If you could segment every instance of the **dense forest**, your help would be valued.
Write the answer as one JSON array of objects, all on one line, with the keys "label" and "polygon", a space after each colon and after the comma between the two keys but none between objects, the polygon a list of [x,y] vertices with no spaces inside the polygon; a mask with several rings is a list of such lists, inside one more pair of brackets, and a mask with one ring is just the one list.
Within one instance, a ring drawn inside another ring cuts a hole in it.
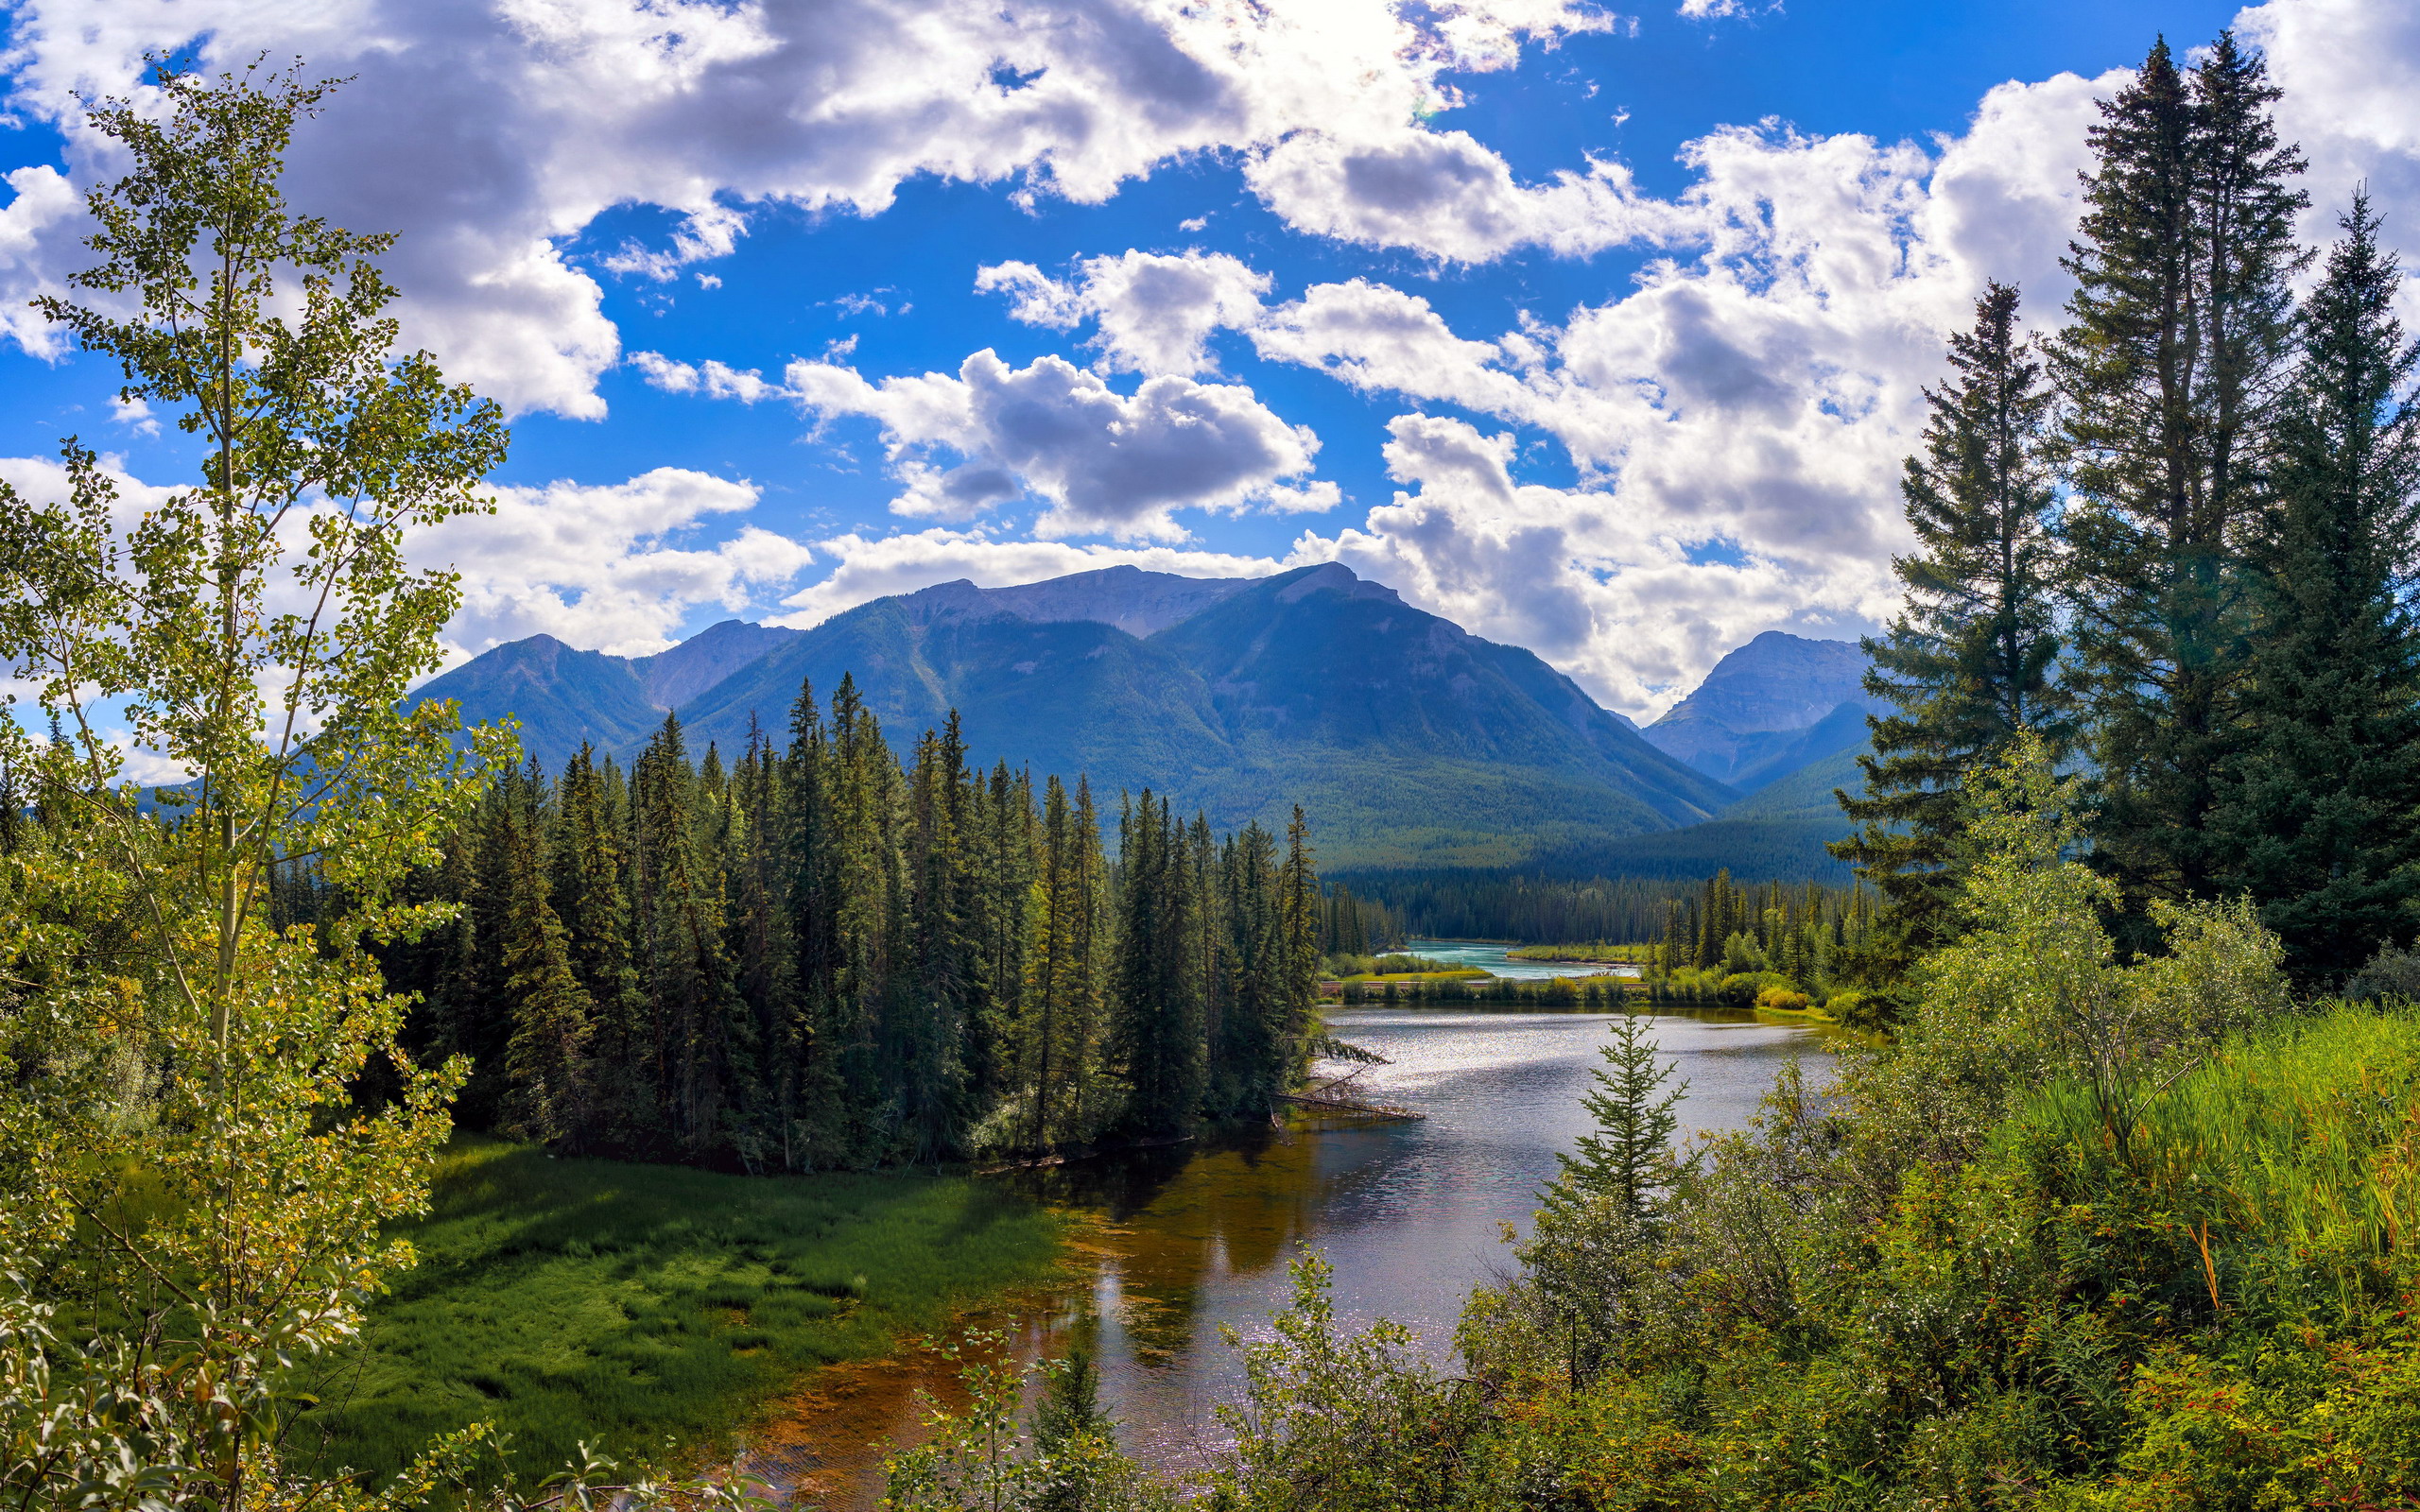
[{"label": "dense forest", "polygon": [[1088,783],[971,766],[955,724],[922,735],[904,767],[845,678],[825,711],[803,689],[785,746],[756,738],[727,764],[712,746],[695,760],[671,717],[626,771],[583,748],[555,776],[530,763],[497,775],[474,814],[406,884],[414,900],[454,905],[451,921],[386,951],[386,981],[418,998],[406,1039],[430,1063],[459,1053],[472,1066],[458,1120],[576,1150],[716,1161],[750,1170],[795,1170],[1018,1154],[1183,1133],[1203,1119],[1262,1118],[1299,1075],[1316,1039],[1317,966],[1329,936],[1363,922],[1349,895],[1322,895],[1301,815],[1283,840],[1256,825],[1221,836],[1148,791],[1116,799],[1114,859]]}]

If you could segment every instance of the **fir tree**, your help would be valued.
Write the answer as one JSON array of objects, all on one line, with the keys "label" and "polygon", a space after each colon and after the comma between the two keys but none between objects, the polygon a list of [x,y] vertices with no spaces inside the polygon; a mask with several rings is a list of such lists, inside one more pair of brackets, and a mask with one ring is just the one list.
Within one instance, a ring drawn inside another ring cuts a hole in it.
[{"label": "fir tree", "polygon": [[2420,356],[2393,312],[2404,280],[2364,197],[2359,195],[2302,318],[2304,357],[2276,447],[2275,499],[2254,554],[2256,621],[2245,713],[2249,734],[2231,763],[2214,820],[2226,890],[2248,892],[2287,946],[2289,969],[2306,985],[2342,976],[2411,931],[2411,902],[2420,888],[2420,629],[2406,603],[2420,553],[2420,415],[2411,393]]},{"label": "fir tree", "polygon": [[1200,1108],[1204,1064],[1199,988],[1188,971],[1184,948],[1196,918],[1183,832],[1172,824],[1168,804],[1147,790],[1123,807],[1120,829],[1120,875],[1114,1058],[1123,1074],[1130,1097],[1127,1126],[1148,1136],[1181,1134],[1191,1125]]},{"label": "fir tree", "polygon": [[2300,156],[2277,144],[2268,110],[2275,97],[2260,60],[2225,34],[2188,77],[2161,43],[2090,133],[2097,164],[2085,180],[2086,214],[2066,266],[2077,282],[2065,329],[2049,352],[2066,410],[2061,440],[2075,498],[2066,516],[2080,690],[2089,701],[2097,780],[2094,853],[2135,900],[2207,895],[2218,881],[2208,826],[2221,766],[2238,730],[2248,645],[2242,538],[2265,501],[2262,470],[2290,356],[2289,283],[2307,261],[2292,240]]},{"label": "fir tree", "polygon": [[533,757],[518,787],[518,820],[503,832],[505,895],[497,927],[501,973],[500,988],[510,1028],[502,1059],[505,1077],[501,1127],[520,1137],[579,1146],[589,1123],[587,1055],[593,1004],[570,969],[566,932],[552,908],[541,844],[540,803],[544,783]]},{"label": "fir tree", "polygon": [[1596,1129],[1576,1139],[1577,1154],[1558,1154],[1561,1174],[1543,1195],[1547,1213],[1562,1212],[1593,1200],[1610,1200],[1634,1223],[1650,1218],[1669,1175],[1671,1140],[1679,1125],[1675,1110],[1688,1088],[1685,1080],[1666,1090],[1674,1069],[1660,1063],[1645,1015],[1626,1014],[1609,1023],[1610,1042],[1599,1049],[1606,1067],[1591,1071],[1593,1086],[1582,1101]]},{"label": "fir tree", "polygon": [[1893,563],[1906,592],[1906,607],[1884,637],[1860,643],[1872,662],[1864,688],[1893,710],[1869,718],[1872,753],[1859,758],[1864,796],[1835,795],[1859,833],[1829,848],[1876,886],[1886,901],[1885,945],[1867,965],[1867,975],[1894,977],[1951,927],[1955,883],[1947,870],[1961,832],[1961,791],[1967,775],[1993,761],[2019,728],[2037,728],[2063,747],[2067,737],[2064,702],[2051,681],[2061,644],[2051,610],[2057,566],[2048,529],[2054,495],[2041,446],[2051,397],[2041,382],[2041,365],[2016,332],[2018,291],[1994,283],[1977,304],[1975,327],[1950,338],[1951,379],[1926,393],[1930,412],[1922,452],[1907,460],[1901,493],[1920,550]]}]

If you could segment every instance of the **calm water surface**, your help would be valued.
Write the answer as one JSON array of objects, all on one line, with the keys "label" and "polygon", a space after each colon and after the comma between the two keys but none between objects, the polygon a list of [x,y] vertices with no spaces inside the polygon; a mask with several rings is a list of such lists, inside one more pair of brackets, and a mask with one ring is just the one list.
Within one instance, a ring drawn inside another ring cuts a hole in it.
[{"label": "calm water surface", "polygon": [[1499,977],[1525,980],[1542,980],[1559,976],[1607,974],[1634,977],[1640,975],[1640,968],[1631,965],[1605,965],[1582,962],[1554,962],[1517,960],[1508,954],[1514,946],[1499,942],[1416,938],[1409,939],[1404,952],[1459,967],[1477,967]]},{"label": "calm water surface", "polygon": [[[1410,1327],[1442,1354],[1467,1292],[1509,1265],[1501,1224],[1527,1230],[1540,1187],[1588,1124],[1579,1101],[1605,1038],[1608,1015],[1361,1007],[1331,1013],[1332,1031],[1390,1058],[1358,1079],[1374,1096],[1426,1114],[1417,1122],[1298,1129],[1207,1149],[1146,1152],[1022,1178],[1046,1198],[1095,1217],[1089,1287],[1001,1319],[1028,1349],[1055,1351],[1089,1338],[1101,1364],[1103,1397],[1128,1450],[1169,1471],[1195,1469],[1220,1437],[1210,1409],[1236,1394],[1241,1373],[1219,1326],[1255,1335],[1288,1296],[1288,1261],[1314,1249],[1333,1263],[1338,1312],[1357,1323],[1382,1315]],[[1684,1131],[1737,1127],[1749,1117],[1786,1057],[1812,1049],[1820,1030],[1736,1015],[1667,1015],[1652,1020],[1658,1048],[1689,1085],[1682,1114]],[[876,1457],[863,1446],[885,1434],[913,1432],[911,1387],[941,1382],[939,1362],[909,1360],[862,1367],[832,1397],[802,1399],[793,1440],[823,1464],[814,1480],[835,1505],[872,1504]]]}]

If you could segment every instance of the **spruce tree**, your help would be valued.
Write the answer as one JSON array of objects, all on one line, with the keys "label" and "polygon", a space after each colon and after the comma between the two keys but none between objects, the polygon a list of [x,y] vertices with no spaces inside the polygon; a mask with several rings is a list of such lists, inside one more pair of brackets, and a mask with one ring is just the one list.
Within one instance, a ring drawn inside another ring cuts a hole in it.
[{"label": "spruce tree", "polygon": [[1125,804],[1121,814],[1115,1008],[1113,1058],[1124,1076],[1130,1100],[1125,1123],[1134,1133],[1166,1137],[1189,1129],[1200,1108],[1203,1073],[1201,1007],[1184,947],[1195,920],[1190,868],[1182,829],[1174,825],[1167,802],[1148,789]]},{"label": "spruce tree", "polygon": [[1994,282],[1977,303],[1974,328],[1950,338],[1951,378],[1927,393],[1929,415],[1921,453],[1907,459],[1901,492],[1919,550],[1893,562],[1905,592],[1905,607],[1884,636],[1860,643],[1872,662],[1863,686],[1892,711],[1869,717],[1871,754],[1859,757],[1863,796],[1835,795],[1860,832],[1828,848],[1876,885],[1886,901],[1884,945],[1864,967],[1869,977],[1894,977],[1950,929],[1955,883],[1948,870],[1962,828],[1962,791],[1966,776],[1994,760],[2018,728],[2036,728],[2063,748],[2069,732],[2053,673],[2061,645],[2052,610],[2058,566],[2049,529],[2054,494],[2042,446],[2051,397],[2041,381],[2041,365],[2017,331],[2018,290]]},{"label": "spruce tree", "polygon": [[2303,359],[2278,439],[2273,503],[2253,555],[2256,633],[2245,709],[2248,735],[2229,765],[2214,821],[2225,890],[2248,892],[2287,947],[2289,970],[2307,986],[2342,976],[2412,931],[2411,902],[2420,888],[2420,628],[2406,602],[2420,558],[2420,414],[2411,393],[2420,350],[2407,339],[2394,310],[2404,279],[2364,196],[2359,196],[2302,318]]},{"label": "spruce tree", "polygon": [[509,1012],[510,1037],[502,1055],[505,1084],[499,1126],[514,1136],[579,1147],[589,1123],[588,1048],[592,1026],[592,1002],[570,970],[566,933],[552,907],[541,840],[540,804],[544,782],[533,757],[517,787],[517,818],[502,834],[507,849],[502,863],[506,891],[498,925],[502,1000]]},{"label": "spruce tree", "polygon": [[2239,730],[2249,643],[2243,539],[2266,501],[2263,474],[2290,352],[2290,284],[2308,260],[2292,239],[2300,155],[2276,142],[2263,61],[2225,33],[2188,77],[2160,43],[2132,83],[2101,106],[2080,235],[2064,266],[2077,282],[2050,363],[2066,406],[2060,440],[2074,498],[2065,516],[2079,688],[2092,713],[2089,739],[2097,772],[2095,853],[2135,901],[2208,895],[2220,881],[2208,827],[2223,764]]},{"label": "spruce tree", "polygon": [[1560,1175],[1544,1195],[1546,1214],[1564,1213],[1592,1201],[1610,1200],[1634,1223],[1651,1217],[1671,1161],[1670,1143],[1679,1125],[1675,1110],[1687,1090],[1686,1080],[1667,1088],[1674,1069],[1660,1062],[1646,1015],[1626,1014],[1609,1023],[1609,1042],[1599,1050],[1605,1067],[1591,1070],[1592,1088],[1582,1100],[1596,1127],[1576,1139],[1576,1153],[1558,1153]]}]

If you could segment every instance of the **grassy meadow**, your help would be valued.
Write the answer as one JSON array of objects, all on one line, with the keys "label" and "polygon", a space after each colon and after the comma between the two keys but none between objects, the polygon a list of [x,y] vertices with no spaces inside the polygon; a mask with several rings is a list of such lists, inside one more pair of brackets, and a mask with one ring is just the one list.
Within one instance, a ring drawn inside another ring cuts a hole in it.
[{"label": "grassy meadow", "polygon": [[1026,1201],[974,1179],[897,1172],[751,1177],[678,1167],[552,1158],[540,1147],[464,1136],[448,1148],[427,1219],[404,1227],[421,1260],[372,1311],[360,1349],[333,1367],[291,1443],[302,1454],[384,1479],[438,1434],[483,1419],[510,1434],[514,1464],[532,1476],[561,1465],[583,1439],[619,1456],[716,1448],[766,1400],[816,1366],[883,1352],[899,1333],[938,1326],[959,1302],[1052,1275],[1061,1251],[1062,1220]]}]

